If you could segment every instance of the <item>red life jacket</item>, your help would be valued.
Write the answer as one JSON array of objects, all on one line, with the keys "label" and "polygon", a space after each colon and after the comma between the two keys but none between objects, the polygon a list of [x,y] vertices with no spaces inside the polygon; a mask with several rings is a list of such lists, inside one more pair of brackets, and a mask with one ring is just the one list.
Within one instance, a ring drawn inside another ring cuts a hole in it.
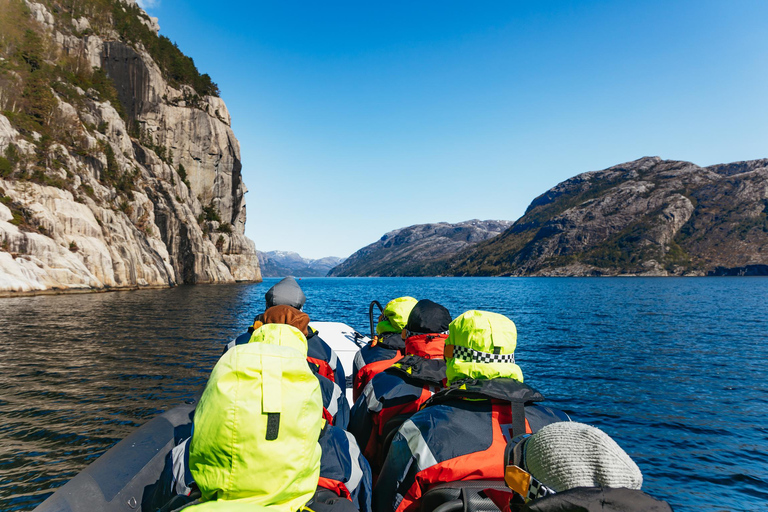
[{"label": "red life jacket", "polygon": [[444,359],[445,342],[448,337],[448,333],[440,333],[438,334],[419,334],[408,337],[405,341],[405,354],[418,356],[427,359]]},{"label": "red life jacket", "polygon": [[386,333],[380,337],[378,335],[370,344],[362,347],[355,357],[353,372],[353,400],[357,400],[373,377],[385,370],[404,355],[404,343],[399,333]]}]

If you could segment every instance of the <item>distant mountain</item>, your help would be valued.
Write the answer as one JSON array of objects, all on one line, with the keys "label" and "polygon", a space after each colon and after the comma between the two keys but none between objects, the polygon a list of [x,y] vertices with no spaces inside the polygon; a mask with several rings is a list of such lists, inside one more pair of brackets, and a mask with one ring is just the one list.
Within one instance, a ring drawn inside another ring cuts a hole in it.
[{"label": "distant mountain", "polygon": [[336,266],[344,260],[343,258],[333,257],[326,257],[318,259],[307,259],[294,252],[283,251],[257,252],[258,258],[263,277],[283,277],[287,276],[304,277],[325,277],[328,271]]},{"label": "distant mountain", "polygon": [[392,231],[386,234],[379,240],[356,252],[345,261],[331,270],[328,276],[397,276],[430,275],[430,262],[443,260],[468,247],[496,236],[513,224],[509,221],[485,220],[471,220],[455,224],[440,223],[416,225]]},{"label": "distant mountain", "polygon": [[533,200],[525,214],[500,236],[474,246],[447,260],[432,263],[427,270],[444,275],[582,276],[591,275],[768,275],[768,159],[717,165],[703,168],[689,162],[663,160],[657,157],[647,157],[604,170],[584,173],[563,182]]}]

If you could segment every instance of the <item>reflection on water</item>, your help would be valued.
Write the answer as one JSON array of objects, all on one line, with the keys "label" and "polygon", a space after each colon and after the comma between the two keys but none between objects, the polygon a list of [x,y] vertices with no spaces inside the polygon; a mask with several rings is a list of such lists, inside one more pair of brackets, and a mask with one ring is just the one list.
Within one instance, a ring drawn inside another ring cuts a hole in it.
[{"label": "reflection on water", "polygon": [[32,508],[48,495],[53,487],[63,484],[104,451],[151,417],[191,396],[204,385],[207,375],[221,350],[221,343],[235,333],[248,303],[250,286],[210,286],[206,287],[181,287],[171,290],[32,297],[0,300],[0,323],[3,327],[0,350],[0,510],[26,510]]},{"label": "reflection on water", "polygon": [[[405,294],[441,301],[455,315],[472,308],[493,310],[512,317],[520,330],[517,357],[528,382],[577,419],[604,428],[634,457],[643,471],[646,491],[670,501],[677,510],[768,509],[768,422],[768,385],[765,368],[768,357],[768,279],[360,279],[304,279],[301,283],[308,298],[306,310],[314,320],[341,320],[367,333],[367,303],[374,298],[383,301]],[[180,287],[168,290],[0,299],[0,510],[30,510],[108,448],[157,413],[182,402],[201,389],[225,342],[240,332],[263,306],[263,295],[274,280],[258,285]]]}]

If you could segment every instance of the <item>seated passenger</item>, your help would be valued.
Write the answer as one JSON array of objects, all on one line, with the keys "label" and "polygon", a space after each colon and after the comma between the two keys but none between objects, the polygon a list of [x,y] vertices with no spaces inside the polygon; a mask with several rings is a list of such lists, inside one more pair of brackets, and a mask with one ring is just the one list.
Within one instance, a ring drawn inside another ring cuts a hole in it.
[{"label": "seated passenger", "polygon": [[437,391],[443,388],[445,377],[444,346],[451,317],[447,309],[429,300],[420,300],[411,312],[404,331],[407,335],[405,342],[405,356],[371,380],[352,409],[349,430],[353,434],[376,475],[383,462],[383,445],[388,434],[395,431],[400,425]]},{"label": "seated passenger", "polygon": [[353,397],[356,402],[370,380],[404,355],[404,342],[401,334],[411,311],[417,303],[417,299],[405,296],[391,300],[384,309],[376,327],[376,335],[372,341],[358,352],[354,360],[353,373]]},{"label": "seated passenger", "polygon": [[[308,360],[316,366],[319,373],[339,385],[342,390],[346,391],[346,378],[344,370],[338,360],[338,356],[328,344],[319,335],[317,331],[308,326],[306,336],[308,343]],[[293,277],[286,277],[269,289],[265,295],[266,309],[280,305],[286,305],[302,311],[306,298],[303,292]],[[263,313],[254,318],[254,322],[247,332],[240,335],[225,347],[224,352],[237,345],[248,343],[250,339],[250,334],[264,323]]]},{"label": "seated passenger", "polygon": [[585,510],[622,511],[626,512],[641,511],[671,512],[669,505],[655,499],[641,491],[643,478],[639,468],[624,450],[612,439],[598,428],[575,422],[561,422],[545,426],[536,434],[519,436],[508,444],[505,455],[505,482],[515,493],[487,492],[503,512],[535,511],[580,512]]},{"label": "seated passenger", "polygon": [[374,512],[401,512],[418,510],[423,493],[434,483],[484,479],[504,480],[504,469],[499,462],[503,457],[507,441],[521,434],[537,432],[544,425],[570,419],[562,411],[534,404],[545,399],[540,393],[522,383],[523,373],[514,361],[517,333],[513,322],[500,314],[478,311],[468,311],[451,322],[445,347],[446,373],[449,387],[437,393],[425,403],[422,409],[405,421],[394,436],[388,451],[374,490]]},{"label": "seated passenger", "polygon": [[189,445],[189,470],[201,493],[203,502],[220,502],[216,504],[202,503],[197,510],[243,508],[247,505],[263,506],[279,512],[295,512],[311,500],[316,491],[320,472],[322,450],[318,442],[323,424],[319,383],[307,366],[304,353],[295,346],[303,344],[302,335],[290,326],[274,325],[271,330],[270,343],[250,343],[230,351],[216,364],[195,412],[193,435]]},{"label": "seated passenger", "polygon": [[320,477],[315,500],[327,502],[336,498],[343,498],[351,501],[360,512],[371,512],[372,479],[370,467],[365,457],[361,453],[357,443],[350,433],[338,427],[326,425],[321,434],[319,441],[323,454],[321,461]]},{"label": "seated passenger", "polygon": [[[349,496],[340,496],[348,501],[354,499],[363,506],[362,512],[368,512],[370,508],[371,475],[368,463],[359,455],[360,449],[351,442],[352,437],[345,434],[343,430],[332,427],[322,431],[324,439],[319,443],[323,445],[320,477],[328,480],[336,480],[344,484],[349,492]],[[191,467],[195,436],[201,436],[197,420],[203,398],[196,411],[194,431],[191,442],[187,439],[172,450],[152,501],[160,506],[173,498],[175,502],[175,508],[195,498],[196,477]],[[302,333],[293,326],[280,323],[269,323],[254,331],[249,344],[238,346],[224,355],[217,364],[206,388],[205,396],[217,373],[216,368],[235,358],[234,353],[251,353],[242,351],[254,346],[275,346],[288,348],[302,356],[306,357],[306,340]],[[231,377],[222,378],[220,394],[227,390],[233,393],[241,393],[248,398],[250,390]],[[304,366],[307,373],[318,385],[317,395],[320,402],[316,412],[321,421],[324,414],[319,382],[324,378],[314,375],[305,359]],[[324,488],[321,484],[318,488],[320,494],[314,499],[324,503],[323,510],[334,504],[321,494]],[[286,377],[284,365],[273,361],[267,372],[281,372]],[[314,415],[314,409],[308,406],[301,414]],[[272,395],[285,402],[285,398],[279,398],[279,390],[271,389]],[[251,374],[249,367],[242,367],[240,371]],[[231,420],[239,422],[243,418],[249,421],[248,415]],[[269,464],[265,464],[263,471],[269,471]],[[266,315],[268,320],[273,318],[272,312]],[[333,505],[334,511],[340,507]]]}]

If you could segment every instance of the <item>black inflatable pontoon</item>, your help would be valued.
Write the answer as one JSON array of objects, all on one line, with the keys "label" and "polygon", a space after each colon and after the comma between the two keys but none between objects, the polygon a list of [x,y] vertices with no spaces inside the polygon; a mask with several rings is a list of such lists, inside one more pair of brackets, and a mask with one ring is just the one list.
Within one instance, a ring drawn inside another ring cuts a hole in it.
[{"label": "black inflatable pontoon", "polygon": [[173,447],[175,439],[181,439],[190,436],[195,402],[189,403],[172,409],[149,421],[109,450],[62,487],[36,508],[34,512],[129,512],[141,510],[143,498],[151,492],[163,469],[165,457]]}]

